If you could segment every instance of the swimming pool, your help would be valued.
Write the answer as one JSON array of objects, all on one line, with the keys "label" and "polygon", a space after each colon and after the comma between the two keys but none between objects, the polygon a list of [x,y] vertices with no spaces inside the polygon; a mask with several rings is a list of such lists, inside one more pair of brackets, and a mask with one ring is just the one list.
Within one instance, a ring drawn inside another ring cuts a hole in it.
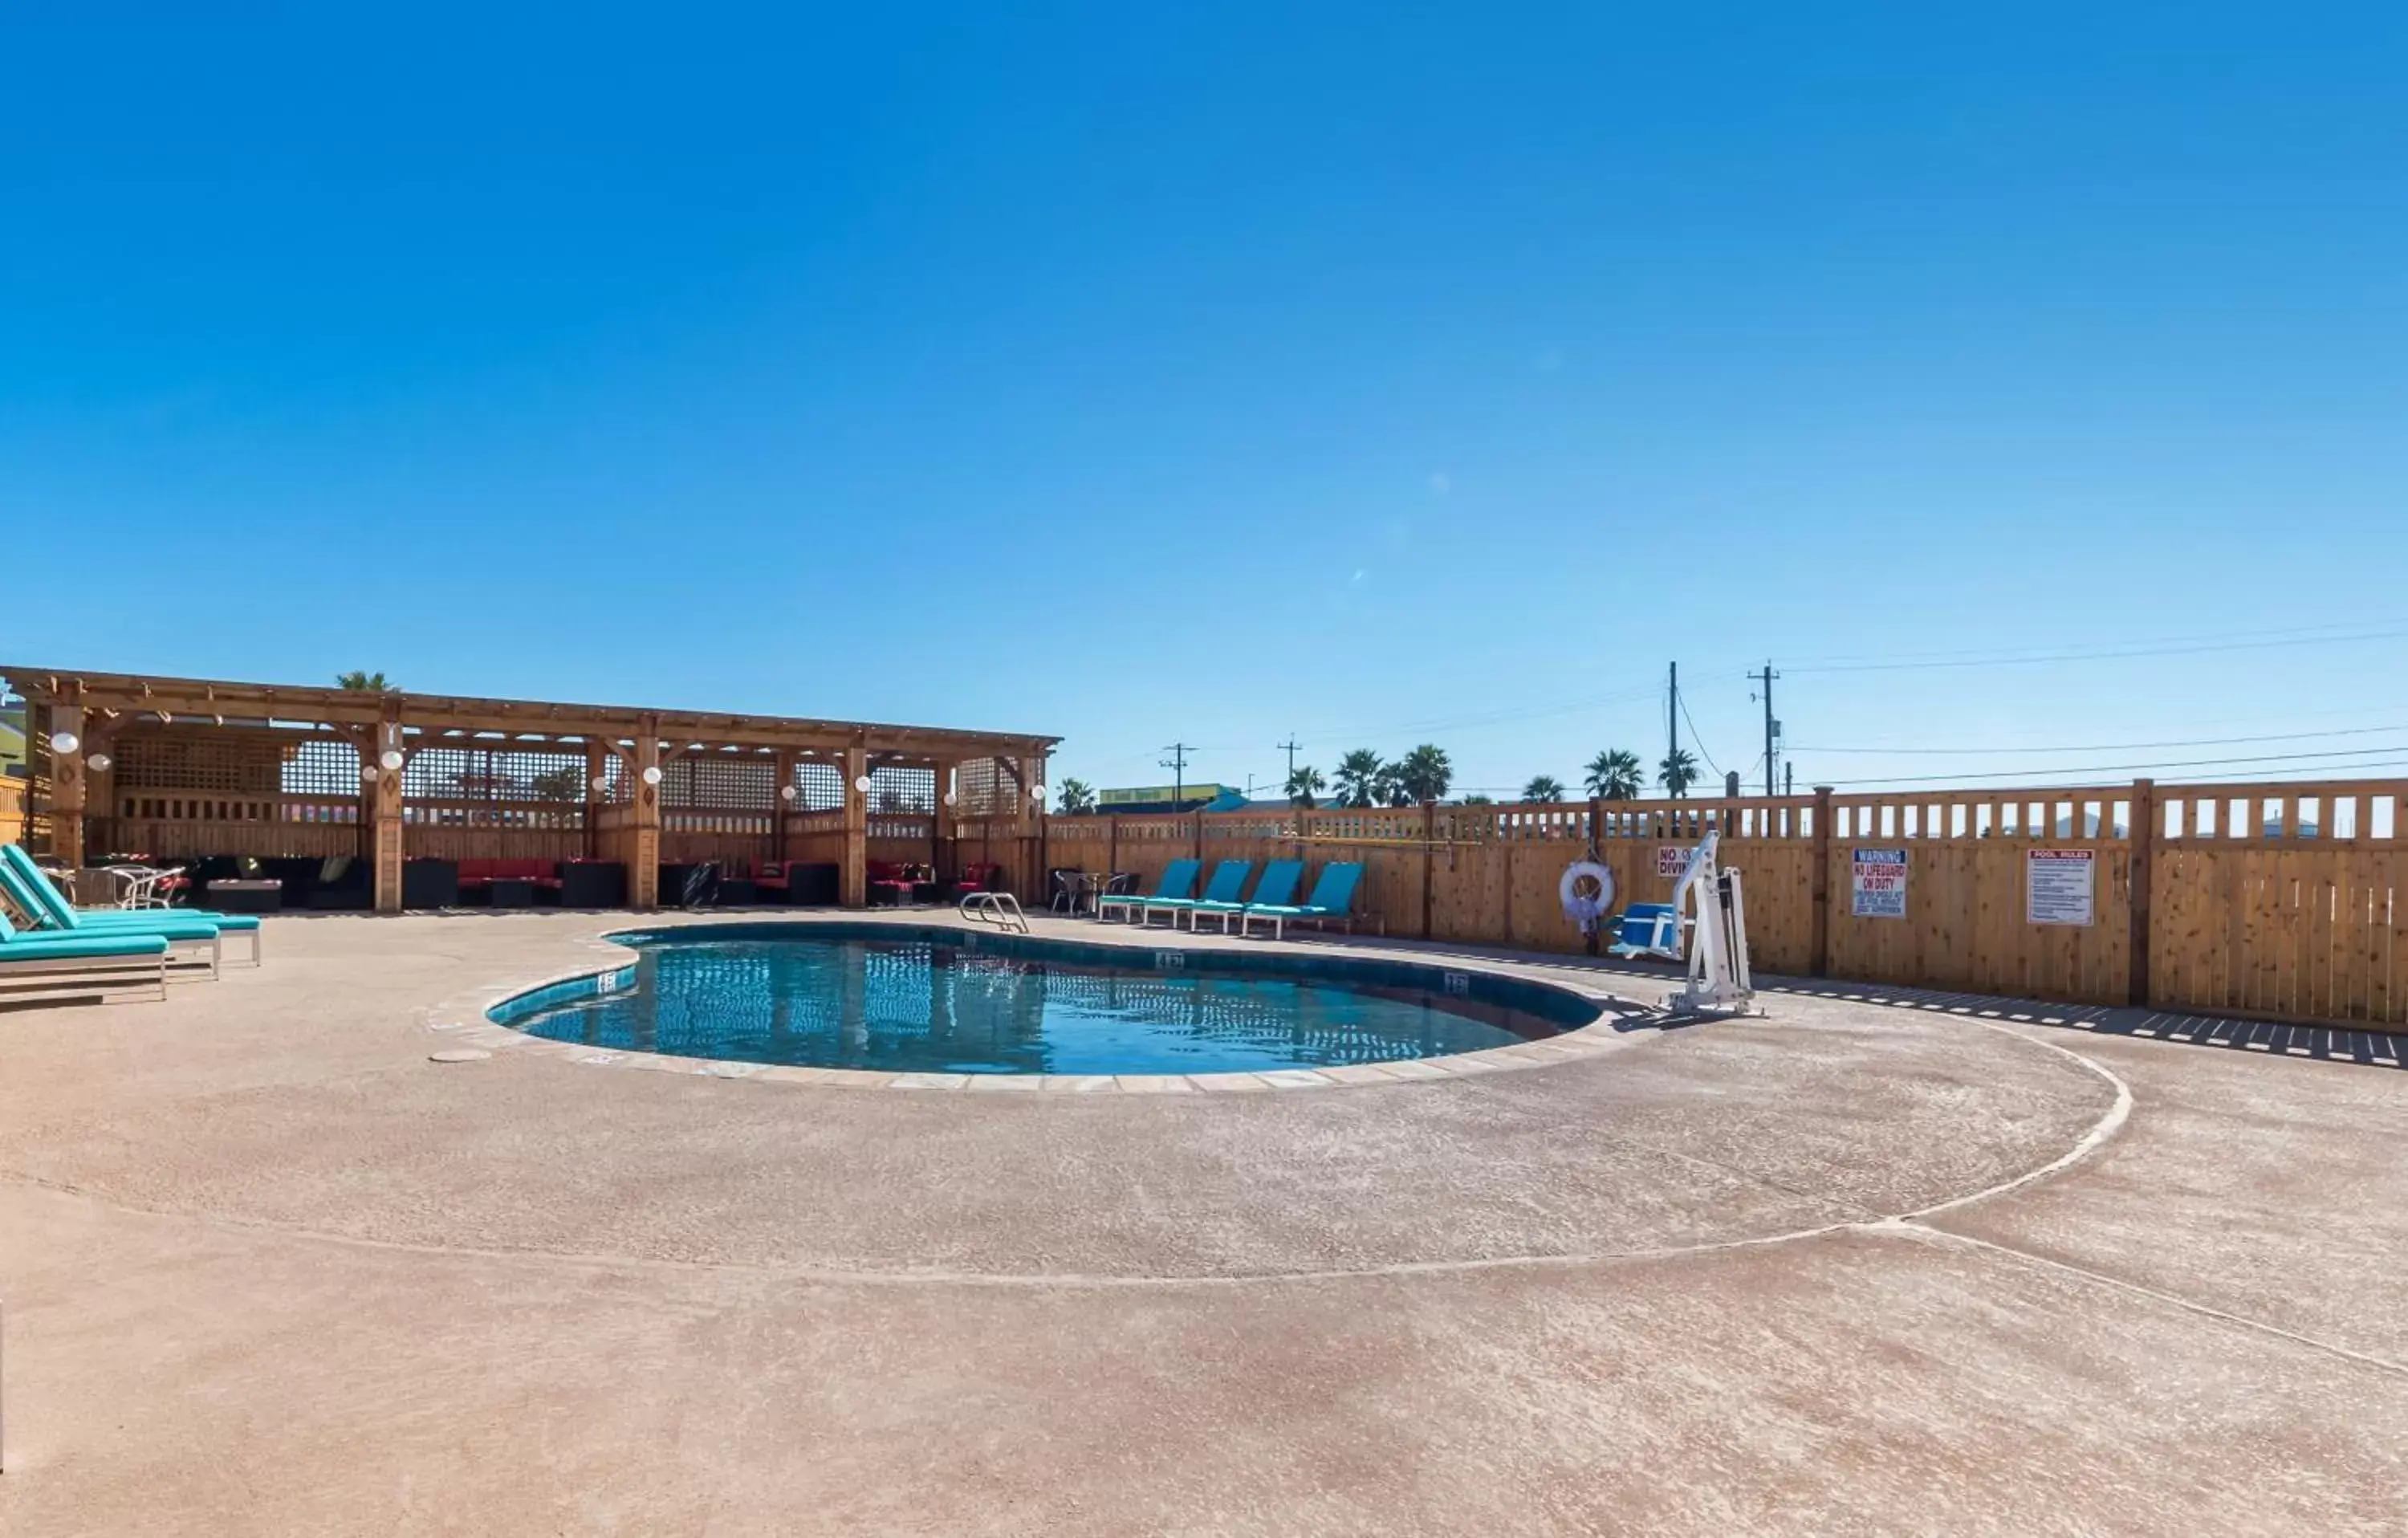
[{"label": "swimming pool", "polygon": [[1145,950],[900,927],[818,924],[708,926],[614,936],[638,952],[632,969],[529,993],[494,1008],[494,1020],[538,1037],[600,1048],[782,1065],[943,1073],[1170,1074],[1325,1067],[1457,1054],[1518,1043],[1589,1024],[1599,1007],[1566,991],[1492,974],[1363,958]]}]

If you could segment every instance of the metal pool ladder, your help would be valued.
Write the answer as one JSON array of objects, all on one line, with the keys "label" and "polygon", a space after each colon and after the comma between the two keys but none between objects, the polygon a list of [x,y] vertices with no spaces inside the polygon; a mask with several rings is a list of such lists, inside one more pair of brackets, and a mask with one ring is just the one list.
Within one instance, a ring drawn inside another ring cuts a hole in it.
[{"label": "metal pool ladder", "polygon": [[981,923],[992,923],[1000,928],[1024,933],[1030,932],[1025,914],[1015,897],[1006,892],[978,891],[965,894],[960,900],[959,912],[966,920]]}]

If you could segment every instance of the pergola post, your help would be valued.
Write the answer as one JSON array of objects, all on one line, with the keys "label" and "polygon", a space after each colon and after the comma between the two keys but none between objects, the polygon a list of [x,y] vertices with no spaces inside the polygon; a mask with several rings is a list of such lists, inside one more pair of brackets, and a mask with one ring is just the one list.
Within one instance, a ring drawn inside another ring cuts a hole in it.
[{"label": "pergola post", "polygon": [[604,792],[602,786],[607,785],[607,749],[599,742],[589,738],[584,742],[584,771],[580,784],[582,843],[585,857],[591,861],[599,855],[599,822]]},{"label": "pergola post", "polygon": [[955,809],[951,801],[953,764],[940,759],[934,766],[934,802],[932,812],[931,868],[939,878],[949,881],[962,874],[953,845],[955,835]]},{"label": "pergola post", "polygon": [[858,783],[867,774],[867,755],[865,746],[858,741],[844,752],[844,850],[840,874],[839,902],[846,907],[865,907],[867,899],[867,795]]},{"label": "pergola post", "polygon": [[[83,751],[84,758],[86,816],[108,820],[112,828],[118,812],[115,794],[114,735],[105,726],[88,732]],[[87,725],[92,716],[87,712]]]},{"label": "pergola post", "polygon": [[795,772],[797,755],[793,749],[779,749],[774,755],[774,782],[769,799],[771,825],[767,859],[774,863],[783,863],[787,857],[789,793],[795,783]]},{"label": "pergola post", "polygon": [[394,914],[402,912],[405,849],[403,816],[404,771],[388,764],[386,756],[405,755],[398,703],[387,703],[376,730],[371,755],[379,770],[374,805],[373,870],[375,912]]},{"label": "pergola post", "polygon": [[[51,812],[52,855],[71,870],[81,869],[85,856],[85,820],[87,802],[83,739],[87,714],[79,703],[62,703],[50,708]],[[61,753],[54,744],[62,735],[72,738],[74,750]],[[73,683],[64,686],[69,699],[76,698]]]},{"label": "pergola post", "polygon": [[1043,804],[1037,794],[1044,785],[1046,756],[1040,752],[1020,757],[1019,816],[1023,859],[1027,865],[1029,889],[1039,902],[1048,899]]},{"label": "pergola post", "polygon": [[658,717],[648,714],[635,740],[631,806],[632,818],[627,844],[627,888],[631,906],[638,910],[652,910],[658,903],[661,807],[660,797],[661,762]]}]

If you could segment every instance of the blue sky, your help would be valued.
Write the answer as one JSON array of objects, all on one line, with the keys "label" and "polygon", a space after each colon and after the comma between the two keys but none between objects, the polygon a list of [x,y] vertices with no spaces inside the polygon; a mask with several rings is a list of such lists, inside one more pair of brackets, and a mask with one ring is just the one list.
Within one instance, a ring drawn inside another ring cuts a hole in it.
[{"label": "blue sky", "polygon": [[[1310,761],[1438,740],[1469,786],[1509,786],[1615,743],[1660,753],[1663,664],[1679,658],[1697,726],[1718,766],[1746,769],[1761,748],[1743,668],[1772,658],[1799,782],[2350,750],[2304,767],[2405,763],[2408,719],[2408,18],[2398,7],[1017,7],[458,9],[325,15],[299,7],[6,8],[0,28],[0,657],[296,682],[377,667],[411,687],[1046,730],[1068,738],[1054,777],[1148,783],[1162,743],[1199,743],[1191,778],[1272,777],[1292,731]],[[2341,731],[2294,741],[2122,751],[2118,744]],[[2058,661],[1836,670],[1947,654]]]}]

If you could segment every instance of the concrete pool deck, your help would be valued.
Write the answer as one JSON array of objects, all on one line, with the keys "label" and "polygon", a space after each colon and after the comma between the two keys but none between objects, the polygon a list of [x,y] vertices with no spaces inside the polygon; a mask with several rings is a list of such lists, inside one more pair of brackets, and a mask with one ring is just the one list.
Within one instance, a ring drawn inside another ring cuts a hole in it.
[{"label": "concrete pool deck", "polygon": [[[682,917],[541,913],[271,919],[264,968],[175,988],[168,1003],[0,1013],[0,1265],[7,1416],[0,1532],[1727,1533],[1734,1531],[2397,1531],[2408,1526],[2407,1080],[2386,1069],[2051,1026],[1980,1015],[1983,1002],[1768,994],[1770,1018],[1616,1034],[1616,1048],[1513,1071],[1253,1095],[874,1093],[699,1072],[620,1072],[509,1045],[461,1065],[428,1060],[483,1027],[432,1030],[447,1004],[603,965],[598,936]],[[1652,1002],[1665,982],[1555,959],[1482,962]],[[1098,939],[1096,925],[1039,919],[1039,930]]]}]

